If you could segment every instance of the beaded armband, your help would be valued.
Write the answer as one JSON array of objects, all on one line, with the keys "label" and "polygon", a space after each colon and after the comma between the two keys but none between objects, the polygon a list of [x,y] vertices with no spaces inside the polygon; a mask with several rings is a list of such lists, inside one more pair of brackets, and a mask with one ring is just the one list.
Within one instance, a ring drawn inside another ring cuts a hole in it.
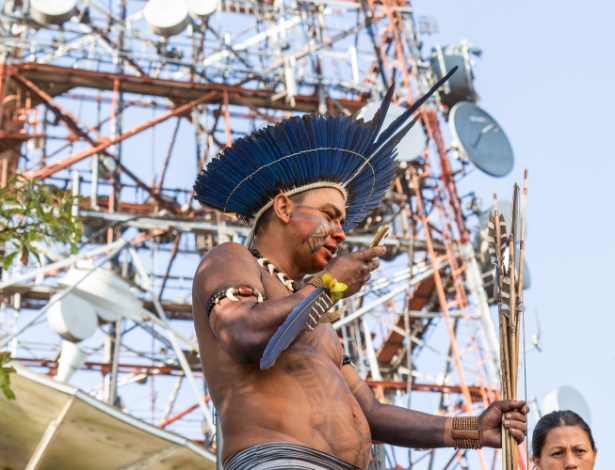
[{"label": "beaded armband", "polygon": [[211,297],[205,308],[205,313],[209,319],[211,312],[217,303],[221,301],[222,299],[227,298],[233,301],[240,301],[236,296],[248,297],[252,296],[256,297],[258,303],[263,302],[264,298],[262,294],[258,290],[246,285],[244,285],[237,287],[233,287],[219,291]]},{"label": "beaded armband", "polygon": [[345,355],[343,356],[342,367],[346,365],[352,365],[354,368],[355,366],[350,357],[351,356]]},{"label": "beaded armband", "polygon": [[337,281],[332,275],[325,271],[323,271],[314,275],[306,284],[312,285],[318,288],[324,288],[329,296],[333,301],[337,301],[341,299],[342,293],[349,287],[345,284]]},{"label": "beaded armband", "polygon": [[454,442],[454,449],[477,449],[481,448],[480,439],[480,429],[477,417],[471,416],[466,416],[462,417],[453,417],[453,426],[452,435]]}]

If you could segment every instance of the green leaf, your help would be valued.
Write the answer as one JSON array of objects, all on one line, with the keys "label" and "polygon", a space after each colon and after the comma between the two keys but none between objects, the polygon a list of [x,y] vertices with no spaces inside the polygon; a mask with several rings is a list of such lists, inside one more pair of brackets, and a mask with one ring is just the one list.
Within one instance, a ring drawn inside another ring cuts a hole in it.
[{"label": "green leaf", "polygon": [[16,372],[15,368],[4,366],[10,359],[10,352],[4,351],[0,353],[0,388],[7,399],[15,399],[15,395],[10,388],[10,374]]},{"label": "green leaf", "polygon": [[15,394],[14,393],[9,386],[10,384],[11,383],[4,384],[6,383],[0,383],[0,388],[7,399],[11,400],[15,400],[16,398]]},{"label": "green leaf", "polygon": [[73,196],[71,192],[64,191],[36,180],[30,180],[20,175],[9,180],[8,185],[0,189],[0,244],[10,244],[7,253],[0,252],[0,264],[8,269],[20,251],[25,258],[26,254],[32,254],[40,264],[40,255],[34,245],[37,241],[44,241],[51,245],[56,243],[69,245],[71,252],[75,252],[83,234],[83,223],[72,215],[72,206],[81,199]]},{"label": "green leaf", "polygon": [[42,217],[44,214],[44,210],[41,204],[39,199],[38,198],[34,200],[33,204],[36,211],[36,213],[38,217]]},{"label": "green leaf", "polygon": [[0,351],[0,367],[10,361],[10,352],[6,351]]},{"label": "green leaf", "polygon": [[41,261],[39,251],[35,249],[31,249],[30,253],[32,254],[39,264],[40,264]]},{"label": "green leaf", "polygon": [[11,265],[16,256],[21,252],[19,251],[15,251],[10,253],[4,257],[3,266],[4,269],[8,269]]}]

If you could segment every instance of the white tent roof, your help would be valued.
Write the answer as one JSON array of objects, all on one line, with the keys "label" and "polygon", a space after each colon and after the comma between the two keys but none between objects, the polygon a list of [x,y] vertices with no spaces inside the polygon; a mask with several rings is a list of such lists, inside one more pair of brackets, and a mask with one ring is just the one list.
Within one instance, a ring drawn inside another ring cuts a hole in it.
[{"label": "white tent roof", "polygon": [[86,469],[90,470],[129,469],[158,469],[163,470],[184,468],[215,469],[215,456],[188,439],[146,423],[92,397],[75,387],[54,381],[17,365],[17,373],[11,375],[11,387],[17,396],[16,400],[8,400],[0,392],[0,468],[13,470],[22,469]]}]

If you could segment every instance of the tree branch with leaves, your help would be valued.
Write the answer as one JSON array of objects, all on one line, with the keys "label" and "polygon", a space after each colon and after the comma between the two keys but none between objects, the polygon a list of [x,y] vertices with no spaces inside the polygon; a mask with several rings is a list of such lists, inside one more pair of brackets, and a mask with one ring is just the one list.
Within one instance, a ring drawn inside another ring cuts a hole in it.
[{"label": "tree branch with leaves", "polygon": [[75,254],[78,250],[78,245],[83,233],[83,224],[73,213],[73,207],[79,196],[74,195],[69,191],[63,191],[35,180],[26,179],[23,175],[11,179],[6,187],[0,189],[0,262],[3,268],[8,269],[18,256],[23,265],[27,265],[31,254],[40,264],[40,254],[35,244],[40,241],[48,244],[61,243],[67,244],[71,253]]},{"label": "tree branch with leaves", "polygon": [[[9,268],[18,258],[23,265],[27,265],[31,254],[40,264],[40,254],[36,243],[41,242],[51,245],[60,243],[68,245],[70,253],[75,254],[78,250],[78,245],[83,233],[83,223],[75,215],[73,209],[78,202],[78,196],[69,191],[63,191],[36,180],[31,180],[20,175],[11,179],[6,186],[0,188],[0,270]],[[10,360],[10,352],[0,352],[0,388],[7,399],[15,399],[15,395],[10,388],[10,374],[15,372],[14,368],[6,365]]]}]

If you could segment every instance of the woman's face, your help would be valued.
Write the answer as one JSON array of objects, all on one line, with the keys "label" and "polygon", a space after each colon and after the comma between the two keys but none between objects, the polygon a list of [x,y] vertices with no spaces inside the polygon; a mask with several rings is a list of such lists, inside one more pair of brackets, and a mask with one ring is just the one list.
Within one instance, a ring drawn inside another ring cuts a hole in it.
[{"label": "woman's face", "polygon": [[571,469],[580,470],[593,470],[596,458],[596,450],[592,449],[588,436],[579,426],[561,426],[551,429],[548,433],[542,450],[540,456],[535,456],[533,460],[537,470],[567,470]]}]

